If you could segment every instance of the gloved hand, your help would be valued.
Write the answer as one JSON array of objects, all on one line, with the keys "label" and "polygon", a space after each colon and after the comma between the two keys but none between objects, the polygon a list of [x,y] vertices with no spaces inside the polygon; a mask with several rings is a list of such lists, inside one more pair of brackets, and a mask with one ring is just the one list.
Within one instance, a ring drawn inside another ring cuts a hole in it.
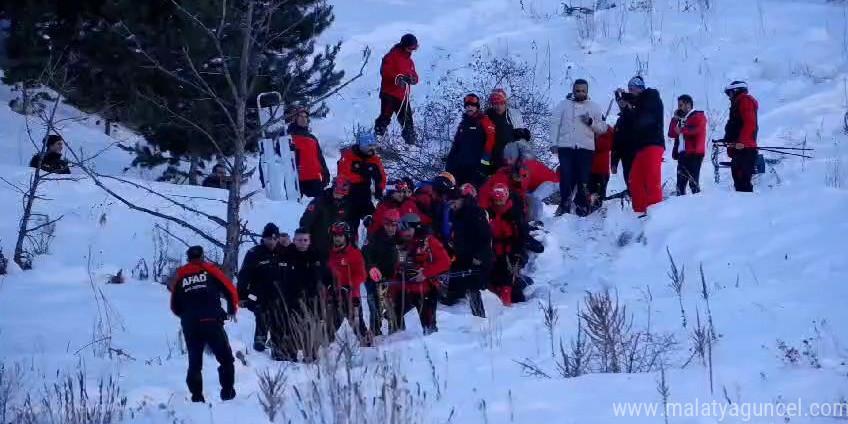
[{"label": "gloved hand", "polygon": [[479,259],[476,258],[472,259],[472,265],[475,266],[480,266],[482,263],[483,262]]},{"label": "gloved hand", "polygon": [[369,271],[369,277],[370,277],[372,281],[378,282],[382,281],[383,277],[381,272],[380,271],[377,267],[372,267]]},{"label": "gloved hand", "polygon": [[583,123],[588,126],[591,126],[593,123],[594,122],[592,118],[588,114],[584,114],[579,117],[582,123]]},{"label": "gloved hand", "polygon": [[365,227],[367,228],[371,226],[373,222],[373,217],[370,215],[368,215],[364,217],[362,222]]},{"label": "gloved hand", "polygon": [[677,109],[674,113],[674,116],[678,118],[678,119],[682,119],[685,115],[685,114],[681,109]]}]

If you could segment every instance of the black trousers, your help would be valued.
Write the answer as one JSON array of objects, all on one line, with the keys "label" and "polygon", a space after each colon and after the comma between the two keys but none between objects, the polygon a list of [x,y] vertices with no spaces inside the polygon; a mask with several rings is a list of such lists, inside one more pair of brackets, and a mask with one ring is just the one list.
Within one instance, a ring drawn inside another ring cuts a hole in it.
[{"label": "black trousers", "polygon": [[699,179],[701,166],[705,155],[680,153],[678,157],[677,174],[677,195],[686,195],[686,186],[688,185],[693,194],[700,192]]},{"label": "black trousers", "polygon": [[603,199],[607,196],[607,188],[609,180],[609,175],[602,174],[590,173],[588,184],[588,192],[598,197],[597,203],[594,205],[589,205],[593,210],[600,207],[603,203]]},{"label": "black trousers", "polygon": [[227,335],[223,326],[223,322],[215,320],[216,321],[183,322],[182,327],[189,360],[186,381],[188,388],[192,395],[203,395],[202,371],[204,350],[207,346],[214,355],[219,364],[218,371],[220,384],[222,389],[232,389],[234,385],[234,359]]},{"label": "black trousers", "polygon": [[335,335],[345,320],[347,319],[351,327],[360,339],[369,337],[369,333],[365,323],[360,298],[349,299],[344,296],[336,296],[327,311],[328,319],[326,320],[327,326],[327,336],[330,341],[335,340]]},{"label": "black trousers", "polygon": [[[517,270],[514,274],[510,269],[510,261],[514,260],[505,255],[496,257],[492,271],[490,283],[492,289],[496,290],[502,287],[512,287],[511,298],[511,302],[516,303],[525,302],[526,298],[523,292],[523,284],[521,278],[521,271]],[[523,266],[523,264],[511,264],[514,266]]]},{"label": "black trousers", "polygon": [[349,198],[353,215],[351,218],[355,220],[356,225],[352,229],[356,234],[358,230],[359,222],[363,217],[374,214],[375,207],[372,201],[373,193],[370,184],[360,183],[362,184],[354,184],[350,186]]},{"label": "black trousers", "polygon": [[396,113],[398,122],[403,128],[402,134],[405,139],[414,133],[414,126],[412,109],[409,100],[405,101],[392,96],[381,93],[380,95],[381,105],[380,114],[375,121],[375,133],[378,135],[384,135],[391,121],[392,115]]},{"label": "black trousers", "polygon": [[263,345],[269,340],[269,322],[267,308],[259,305],[254,307],[255,322],[254,343]]},{"label": "black trousers", "polygon": [[574,148],[559,148],[558,153],[561,175],[560,183],[561,205],[566,213],[571,213],[572,198],[572,194],[574,197],[573,203],[576,209],[575,212],[579,215],[587,215],[589,211],[587,184],[588,184],[594,155],[593,150]]},{"label": "black trousers", "polygon": [[753,192],[752,178],[755,170],[758,151],[756,148],[745,148],[740,150],[732,150],[731,165],[731,170],[736,192]]},{"label": "black trousers", "polygon": [[366,280],[365,285],[367,296],[367,302],[370,314],[368,327],[373,335],[382,335],[382,320],[384,312],[383,303],[383,297],[380,291],[381,289],[378,283],[370,280]]},{"label": "black trousers", "polygon": [[491,270],[491,261],[485,261],[479,266],[474,266],[471,261],[458,259],[451,265],[451,272],[459,272],[471,270],[478,273],[467,276],[450,278],[447,282],[447,286],[442,294],[441,301],[444,304],[449,306],[457,303],[464,297],[468,298],[471,311],[473,316],[485,317],[485,310],[481,296],[481,290],[485,290]]},{"label": "black trousers", "polygon": [[438,331],[436,320],[436,312],[438,300],[438,292],[435,288],[425,293],[417,293],[406,291],[399,291],[393,294],[392,303],[392,311],[389,328],[391,333],[405,329],[405,314],[415,308],[419,315],[421,325],[425,334],[429,334]]},{"label": "black trousers", "polygon": [[323,180],[301,180],[300,185],[301,197],[308,197],[312,198],[317,197],[321,194],[326,184]]}]

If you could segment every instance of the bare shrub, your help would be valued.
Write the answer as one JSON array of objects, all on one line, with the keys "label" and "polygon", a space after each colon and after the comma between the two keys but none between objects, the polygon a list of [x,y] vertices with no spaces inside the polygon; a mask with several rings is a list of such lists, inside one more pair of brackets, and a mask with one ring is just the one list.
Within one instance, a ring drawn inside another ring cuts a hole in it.
[{"label": "bare shrub", "polygon": [[19,363],[8,365],[0,361],[0,423],[10,423],[8,419],[15,415],[15,411],[19,404],[21,396],[25,391],[23,380],[24,372]]},{"label": "bare shrub", "polygon": [[589,364],[592,358],[592,346],[588,343],[583,330],[582,325],[578,324],[578,330],[576,339],[571,342],[569,351],[567,353],[561,339],[560,342],[560,355],[557,362],[557,370],[562,378],[568,378],[580,376],[589,372]]},{"label": "bare shrub", "polygon": [[559,315],[558,310],[552,302],[550,293],[548,293],[548,298],[547,303],[539,303],[539,308],[543,314],[545,327],[547,331],[550,343],[551,351],[551,355],[555,357],[554,342],[554,334],[556,325],[559,319]]},{"label": "bare shrub", "polygon": [[57,372],[55,381],[45,381],[40,391],[28,394],[16,415],[15,424],[111,424],[121,422],[127,409],[127,399],[124,395],[115,376],[99,377],[92,393],[89,393],[88,374],[81,364],[76,371],[71,373],[63,373]]},{"label": "bare shrub", "polygon": [[670,280],[670,285],[675,292],[678,298],[682,322],[684,329],[687,325],[686,313],[683,304],[683,289],[685,278],[685,267],[678,268],[668,246],[666,248],[670,264],[670,269],[667,275]]},{"label": "bare shrub", "polygon": [[[398,137],[399,129],[393,129],[381,145],[381,155],[388,173],[398,176],[408,176],[416,180],[428,180],[444,168],[445,158],[452,144],[454,135],[462,113],[462,98],[469,92],[477,93],[483,101],[494,88],[502,88],[508,92],[510,108],[521,113],[525,125],[532,134],[531,147],[539,159],[550,163],[552,159],[548,151],[548,128],[550,120],[550,107],[547,92],[536,83],[537,73],[536,66],[512,56],[496,56],[481,48],[473,53],[470,63],[461,68],[447,71],[428,88],[430,93],[420,105],[415,104],[416,118],[415,124],[419,146],[409,146]],[[435,68],[439,65],[435,63],[431,66]]]},{"label": "bare shrub", "polygon": [[171,253],[171,239],[168,235],[168,223],[165,228],[155,225],[152,233],[154,250],[152,263],[153,279],[161,284],[167,285],[175,275],[180,263],[179,259],[173,257]]},{"label": "bare shrub", "polygon": [[269,421],[274,422],[276,417],[282,410],[284,406],[286,388],[287,386],[287,379],[285,375],[286,367],[279,367],[273,372],[269,369],[261,370],[258,374],[260,392],[259,393],[259,402]]}]

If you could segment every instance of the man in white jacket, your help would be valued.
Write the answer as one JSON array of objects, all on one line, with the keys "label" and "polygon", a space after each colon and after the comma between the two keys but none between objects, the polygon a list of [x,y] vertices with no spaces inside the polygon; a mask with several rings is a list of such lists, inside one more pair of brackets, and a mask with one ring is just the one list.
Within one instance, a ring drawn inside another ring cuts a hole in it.
[{"label": "man in white jacket", "polygon": [[561,203],[556,212],[556,216],[571,212],[572,198],[578,215],[584,216],[589,213],[589,206],[587,185],[591,169],[595,147],[595,135],[604,133],[609,129],[599,106],[588,98],[588,82],[583,79],[576,79],[573,85],[571,94],[553,110],[550,139],[552,144],[551,150],[558,155],[560,166],[560,183]]}]

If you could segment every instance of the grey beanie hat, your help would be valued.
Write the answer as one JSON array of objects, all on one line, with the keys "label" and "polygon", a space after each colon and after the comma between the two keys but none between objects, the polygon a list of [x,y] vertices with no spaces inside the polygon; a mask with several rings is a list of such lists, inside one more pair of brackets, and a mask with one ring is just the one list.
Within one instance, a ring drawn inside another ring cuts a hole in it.
[{"label": "grey beanie hat", "polygon": [[504,154],[503,152],[504,159],[512,160],[516,160],[520,159],[523,160],[532,159],[532,153],[530,147],[526,142],[520,141],[516,141],[507,144],[504,148]]}]

